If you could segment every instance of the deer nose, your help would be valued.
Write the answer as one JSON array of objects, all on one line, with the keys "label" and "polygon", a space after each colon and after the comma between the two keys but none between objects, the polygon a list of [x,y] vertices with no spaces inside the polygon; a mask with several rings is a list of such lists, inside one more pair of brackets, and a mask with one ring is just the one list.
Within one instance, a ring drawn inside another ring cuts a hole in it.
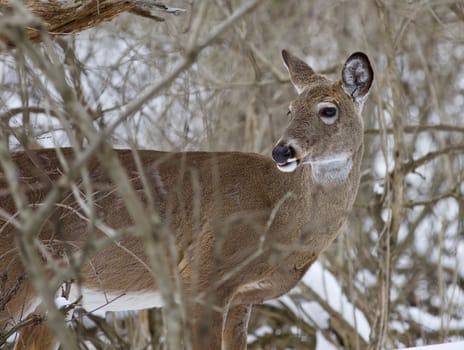
[{"label": "deer nose", "polygon": [[273,149],[272,154],[272,156],[274,160],[278,163],[284,163],[288,161],[290,159],[295,157],[295,151],[293,147],[284,145],[278,145]]}]

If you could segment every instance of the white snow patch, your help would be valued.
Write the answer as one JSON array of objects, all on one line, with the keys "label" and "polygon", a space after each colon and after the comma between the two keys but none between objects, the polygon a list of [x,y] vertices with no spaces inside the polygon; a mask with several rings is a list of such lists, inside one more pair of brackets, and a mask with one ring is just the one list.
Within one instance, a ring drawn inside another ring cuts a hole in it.
[{"label": "white snow patch", "polygon": [[401,333],[403,333],[409,330],[410,327],[408,323],[406,322],[395,320],[394,321],[390,321],[389,324],[390,329],[395,330]]},{"label": "white snow patch", "polygon": [[316,350],[337,350],[337,347],[336,347],[330,342],[326,339],[320,331],[317,331],[316,334]]},{"label": "white snow patch", "polygon": [[273,329],[270,327],[266,325],[260,326],[262,327],[257,328],[254,334],[249,333],[247,336],[247,343],[250,344],[256,341],[257,341],[258,337],[262,337],[266,335],[267,334],[271,334],[273,333]]},{"label": "white snow patch", "polygon": [[[328,319],[329,321],[329,314],[316,302],[311,301],[309,302],[304,299],[300,301],[295,299],[291,297],[291,292],[290,293],[282,296],[276,300],[272,300],[266,301],[266,304],[272,305],[276,307],[282,307],[282,303],[293,313],[298,316],[299,319],[303,320],[306,324],[314,325],[320,328],[325,329],[329,326]],[[298,289],[296,288],[291,291],[296,291]]]},{"label": "white snow patch", "polygon": [[304,312],[310,316],[311,318],[319,327],[323,329],[327,329],[329,326],[329,320],[330,316],[327,312],[319,303],[315,302],[306,302],[301,305]]},{"label": "white snow patch", "polygon": [[383,194],[385,190],[384,186],[384,182],[376,181],[378,182],[374,182],[373,187],[372,189],[375,194],[381,195]]},{"label": "white snow patch", "polygon": [[350,323],[366,341],[368,341],[370,332],[370,326],[364,314],[351,303],[343,292],[341,287],[334,276],[329,272],[325,270],[320,262],[316,261],[303,278],[303,283],[310,287],[334,309],[340,313],[348,323]]},{"label": "white snow patch", "polygon": [[366,293],[368,292],[368,288],[376,284],[377,282],[377,277],[371,272],[367,269],[362,269],[356,273],[356,277],[355,279],[357,288],[359,288],[362,292]]},{"label": "white snow patch", "polygon": [[413,350],[411,349],[418,350],[460,350],[464,349],[464,342],[456,342],[452,343],[446,343],[433,345],[427,346],[412,347],[408,348],[404,348],[401,350]]},{"label": "white snow patch", "polygon": [[432,238],[434,230],[434,226],[435,222],[432,217],[428,217],[423,219],[416,228],[416,232],[414,240],[414,248],[418,254],[422,255],[427,254],[430,246],[430,242],[432,242]]},{"label": "white snow patch", "polygon": [[273,329],[271,327],[267,326],[262,326],[256,330],[255,333],[257,336],[261,337],[267,334],[271,334],[273,333]]},{"label": "white snow patch", "polygon": [[450,329],[460,329],[464,328],[464,319],[450,319],[446,317],[442,320],[439,316],[435,316],[428,313],[416,307],[411,307],[406,308],[402,307],[398,309],[403,309],[402,312],[404,314],[415,322],[419,324],[424,328],[430,330],[439,330],[443,328]]}]

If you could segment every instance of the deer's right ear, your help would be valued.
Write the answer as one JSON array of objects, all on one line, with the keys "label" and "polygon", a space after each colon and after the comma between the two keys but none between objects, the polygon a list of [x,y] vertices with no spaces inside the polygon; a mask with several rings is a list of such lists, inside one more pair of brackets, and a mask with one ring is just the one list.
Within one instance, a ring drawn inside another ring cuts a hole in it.
[{"label": "deer's right ear", "polygon": [[367,55],[361,52],[355,52],[347,60],[344,65],[342,73],[342,85],[345,92],[346,93],[351,96],[356,105],[361,109],[372,84],[374,76],[373,70]]},{"label": "deer's right ear", "polygon": [[290,74],[290,78],[294,86],[298,93],[302,92],[305,86],[306,86],[310,83],[311,77],[314,73],[311,67],[310,67],[303,61],[285,50],[282,50],[282,56],[284,63]]}]

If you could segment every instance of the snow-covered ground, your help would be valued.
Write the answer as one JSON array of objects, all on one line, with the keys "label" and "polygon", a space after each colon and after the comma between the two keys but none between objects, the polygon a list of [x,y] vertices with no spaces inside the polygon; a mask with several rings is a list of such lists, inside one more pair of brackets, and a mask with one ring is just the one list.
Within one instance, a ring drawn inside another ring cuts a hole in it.
[{"label": "snow-covered ground", "polygon": [[452,342],[454,343],[449,343],[439,344],[428,346],[423,346],[417,347],[407,348],[405,349],[424,350],[464,350],[464,342]]}]

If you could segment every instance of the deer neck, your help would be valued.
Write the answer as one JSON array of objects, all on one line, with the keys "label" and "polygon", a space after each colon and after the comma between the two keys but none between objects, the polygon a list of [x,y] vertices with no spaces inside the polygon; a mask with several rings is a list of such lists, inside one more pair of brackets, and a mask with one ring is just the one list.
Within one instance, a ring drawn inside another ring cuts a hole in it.
[{"label": "deer neck", "polygon": [[296,185],[292,191],[298,199],[298,205],[302,206],[301,214],[298,224],[302,246],[311,246],[311,250],[321,252],[332,242],[351,211],[359,186],[363,149],[362,145],[349,159],[345,158],[335,159],[333,163],[305,164],[295,173]]}]

